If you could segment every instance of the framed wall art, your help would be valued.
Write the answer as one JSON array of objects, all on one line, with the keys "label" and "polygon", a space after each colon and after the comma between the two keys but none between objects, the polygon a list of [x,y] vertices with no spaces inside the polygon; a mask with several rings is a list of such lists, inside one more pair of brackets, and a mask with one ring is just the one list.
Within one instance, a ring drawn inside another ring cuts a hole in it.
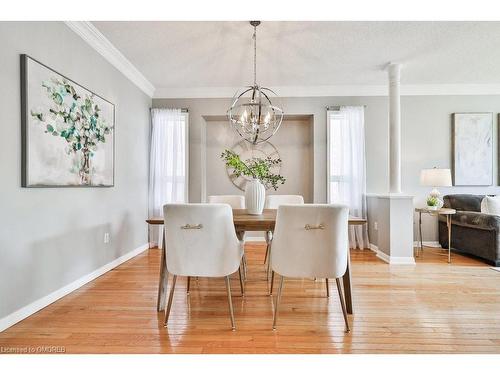
[{"label": "framed wall art", "polygon": [[27,55],[21,55],[22,142],[23,144],[22,187],[107,187],[114,186],[114,149],[115,109],[112,103]]},{"label": "framed wall art", "polygon": [[453,165],[454,185],[471,186],[487,186],[492,185],[493,181],[493,113],[453,113]]}]

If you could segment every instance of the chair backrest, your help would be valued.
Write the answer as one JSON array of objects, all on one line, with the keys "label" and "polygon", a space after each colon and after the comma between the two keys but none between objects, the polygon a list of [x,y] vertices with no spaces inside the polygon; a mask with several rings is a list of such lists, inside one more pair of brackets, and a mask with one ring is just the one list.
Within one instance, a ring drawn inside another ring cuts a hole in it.
[{"label": "chair backrest", "polygon": [[212,195],[208,197],[208,203],[223,203],[228,204],[234,209],[244,209],[245,207],[245,197],[241,195]]},{"label": "chair backrest", "polygon": [[166,235],[167,270],[174,275],[190,276],[220,277],[230,275],[238,269],[243,253],[243,248],[236,236],[231,207],[226,204],[166,204],[164,208],[164,219]]},{"label": "chair backrest", "polygon": [[336,278],[343,276],[347,266],[348,244],[348,207],[344,205],[324,204],[306,204],[304,205],[281,205],[278,209],[275,229],[272,243],[271,264],[274,271],[283,276],[290,277],[303,277]]},{"label": "chair backrest", "polygon": [[300,195],[268,195],[267,197],[266,195],[265,208],[273,209],[277,209],[280,205],[301,204],[304,204],[304,198]]}]

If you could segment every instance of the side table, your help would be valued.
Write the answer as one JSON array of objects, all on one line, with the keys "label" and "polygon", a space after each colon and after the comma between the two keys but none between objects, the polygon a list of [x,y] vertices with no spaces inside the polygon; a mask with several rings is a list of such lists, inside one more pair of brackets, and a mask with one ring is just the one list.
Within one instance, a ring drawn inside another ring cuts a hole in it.
[{"label": "side table", "polygon": [[449,208],[432,209],[424,208],[415,208],[415,212],[419,213],[419,229],[420,245],[420,249],[417,248],[417,258],[420,252],[424,253],[423,252],[423,247],[422,224],[422,214],[424,213],[432,215],[446,215],[446,221],[448,232],[448,263],[451,263],[451,236],[452,224],[451,219],[452,215],[456,214],[456,210]]}]

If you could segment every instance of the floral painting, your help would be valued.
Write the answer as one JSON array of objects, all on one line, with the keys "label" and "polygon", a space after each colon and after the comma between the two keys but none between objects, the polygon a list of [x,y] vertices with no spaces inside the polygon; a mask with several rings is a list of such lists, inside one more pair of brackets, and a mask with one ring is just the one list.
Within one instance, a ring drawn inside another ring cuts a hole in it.
[{"label": "floral painting", "polygon": [[23,186],[31,187],[42,186],[114,186],[114,105],[97,95],[26,55],[21,55],[22,75],[24,165],[23,176]]}]

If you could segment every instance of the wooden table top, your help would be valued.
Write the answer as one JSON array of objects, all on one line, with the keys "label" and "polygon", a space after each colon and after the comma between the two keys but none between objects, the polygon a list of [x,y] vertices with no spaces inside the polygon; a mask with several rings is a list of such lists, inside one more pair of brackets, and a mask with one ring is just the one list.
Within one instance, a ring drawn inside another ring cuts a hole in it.
[{"label": "wooden table top", "polygon": [[[233,209],[233,220],[236,228],[239,228],[249,230],[272,230],[275,226],[277,210],[275,209],[265,209],[261,215],[252,215],[248,214],[246,209]],[[366,219],[351,217],[349,217],[349,225],[362,225],[367,223]],[[150,218],[146,220],[146,223],[154,225],[164,225],[164,218]]]}]

